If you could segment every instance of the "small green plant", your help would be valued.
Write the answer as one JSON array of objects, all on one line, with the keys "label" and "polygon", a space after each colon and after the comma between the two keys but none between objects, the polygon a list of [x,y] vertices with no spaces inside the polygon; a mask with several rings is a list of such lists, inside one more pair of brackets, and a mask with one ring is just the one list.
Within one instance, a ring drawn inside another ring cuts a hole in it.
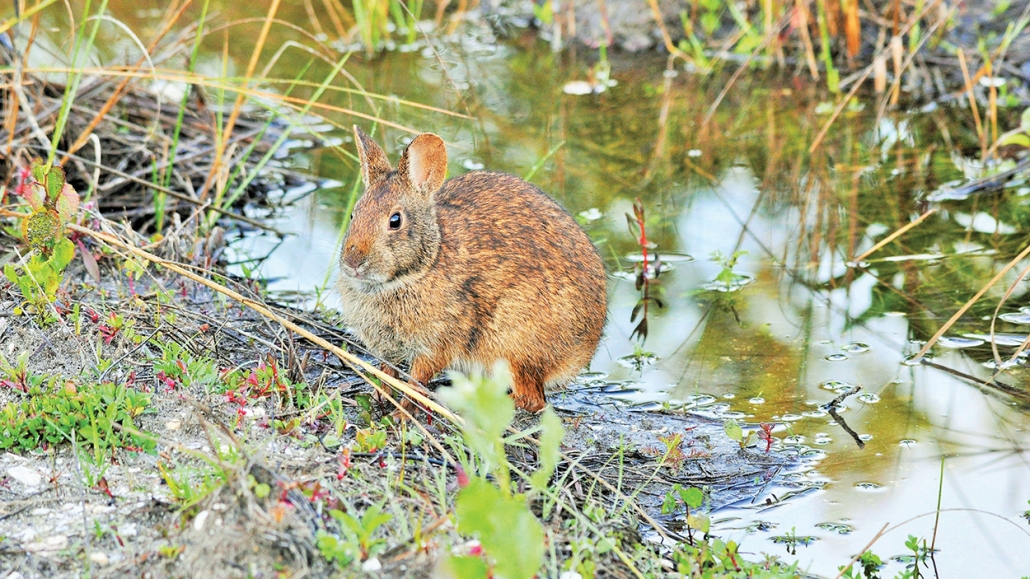
[{"label": "small green plant", "polygon": [[750,276],[733,271],[741,257],[749,253],[745,250],[738,250],[728,257],[718,251],[714,252],[709,259],[719,264],[722,268],[713,281],[708,289],[713,289],[719,291],[734,291],[751,280]]},{"label": "small green plant", "polygon": [[884,565],[879,556],[870,551],[866,551],[858,559],[856,568],[855,564],[850,565],[846,568],[840,567],[842,572],[841,577],[845,579],[879,579],[879,569]]},{"label": "small green plant", "polygon": [[66,267],[75,255],[75,244],[65,236],[65,223],[74,217],[78,209],[79,198],[74,189],[66,182],[64,172],[60,167],[46,165],[37,157],[29,167],[19,171],[19,183],[14,192],[25,201],[29,211],[21,220],[21,234],[33,252],[26,264],[20,268],[9,262],[4,269],[4,276],[20,289],[27,302],[40,314],[46,312],[48,305],[54,301]]},{"label": "small green plant", "polygon": [[781,535],[772,537],[772,542],[785,545],[788,553],[792,555],[796,555],[796,550],[797,546],[808,546],[817,539],[812,536],[797,535],[795,526],[791,530]]},{"label": "small green plant", "polygon": [[751,443],[755,436],[755,431],[749,431],[745,434],[740,424],[732,419],[724,421],[724,430],[728,437],[738,443],[741,449],[745,448]]},{"label": "small green plant", "polygon": [[197,467],[181,465],[172,467],[160,461],[157,466],[161,476],[168,488],[173,500],[181,504],[184,509],[189,510],[216,489],[226,483],[225,473],[206,463],[201,463]]},{"label": "small green plant", "polygon": [[704,493],[701,489],[694,487],[683,488],[680,484],[674,484],[666,494],[662,507],[662,514],[674,514],[681,503],[685,511],[689,542],[694,543],[693,531],[697,531],[704,535],[708,533],[711,523],[708,515],[700,511],[704,501]]},{"label": "small green plant", "polygon": [[[114,448],[155,452],[155,442],[149,437],[136,435],[133,420],[149,409],[150,395],[127,387],[110,383],[97,384],[60,379],[57,375],[37,380],[27,379],[23,384],[29,384],[27,391],[23,391],[21,400],[7,404],[0,412],[0,449],[32,450],[44,445],[55,445],[65,441],[79,440],[93,446],[95,453],[102,453]],[[114,425],[120,425],[132,430],[117,429]]]},{"label": "small green plant", "polygon": [[920,543],[920,539],[910,534],[905,542],[906,547],[912,554],[898,557],[897,560],[906,564],[906,569],[897,575],[897,579],[917,579],[922,576],[919,568],[921,563],[924,568],[928,568],[928,560],[932,554],[932,550],[924,538]]},{"label": "small green plant", "polygon": [[733,541],[725,541],[713,538],[705,541],[699,541],[695,546],[683,541],[674,547],[671,557],[680,575],[688,577],[758,577],[782,579],[792,579],[802,577],[797,568],[797,563],[786,565],[773,558],[759,563],[749,562],[739,554],[739,545]]},{"label": "small green plant", "polygon": [[356,561],[363,561],[381,552],[385,547],[385,540],[374,536],[377,529],[392,520],[392,515],[383,512],[384,501],[369,507],[359,518],[338,509],[330,510],[330,514],[340,525],[342,536],[338,537],[324,531],[318,533],[317,544],[323,556],[344,568]]},{"label": "small green plant", "polygon": [[202,385],[210,385],[215,383],[218,375],[214,361],[204,357],[196,356],[176,342],[169,340],[159,344],[161,354],[159,359],[154,360],[153,367],[158,380],[171,388],[177,386],[189,387],[195,384]]}]

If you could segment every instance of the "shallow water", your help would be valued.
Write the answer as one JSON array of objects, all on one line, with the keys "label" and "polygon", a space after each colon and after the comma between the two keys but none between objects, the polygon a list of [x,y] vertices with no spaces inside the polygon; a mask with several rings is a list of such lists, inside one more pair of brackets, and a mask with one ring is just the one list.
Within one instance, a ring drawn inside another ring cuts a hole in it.
[{"label": "shallow water", "polygon": [[[744,552],[778,554],[817,575],[831,576],[890,522],[890,531],[872,549],[885,559],[903,553],[907,534],[931,540],[940,487],[936,563],[943,576],[1012,576],[1029,573],[1030,528],[1020,515],[1030,507],[1029,407],[945,370],[902,363],[1022,247],[1030,190],[1018,184],[999,195],[929,206],[919,200],[945,182],[961,178],[980,150],[967,107],[950,103],[876,116],[878,101],[867,95],[845,111],[813,154],[807,151],[829,114],[831,98],[808,79],[757,71],[742,75],[706,124],[705,118],[727,79],[668,69],[664,58],[644,57],[612,62],[614,85],[601,94],[565,94],[566,83],[586,80],[597,55],[582,50],[555,56],[530,38],[497,47],[488,31],[472,30],[428,50],[422,45],[367,61],[355,56],[347,68],[368,90],[465,114],[463,119],[379,99],[380,115],[405,125],[439,133],[449,144],[451,176],[479,167],[525,175],[543,160],[531,180],[582,218],[611,270],[609,325],[590,370],[604,372],[629,403],[692,404],[711,414],[776,423],[776,434],[808,461],[774,497],[801,495],[773,506],[746,505],[716,514],[716,532],[742,542]],[[357,176],[349,135],[342,130],[343,146],[293,154],[287,161],[333,181],[270,220],[289,235],[283,240],[251,234],[233,243],[233,259],[262,258],[250,263],[275,291],[340,308],[331,290],[340,231]],[[990,377],[991,346],[979,344],[1002,294],[1013,275],[969,312],[933,353],[935,364],[981,379]],[[640,298],[631,271],[641,252],[625,221],[637,196],[645,207],[648,237],[667,260],[651,291],[660,292],[665,308],[650,307],[647,340],[634,339],[631,312]],[[1026,336],[1023,285],[1003,304],[996,331]],[[937,213],[854,268],[847,262],[930,207]],[[746,277],[731,292],[707,290],[723,269],[712,253],[728,256],[746,250],[732,270]],[[820,408],[850,384],[863,387],[839,411],[855,438]],[[775,538],[792,531],[817,539],[790,556]],[[386,128],[385,143],[394,160],[410,134]],[[375,113],[360,97],[340,95],[335,104]],[[1022,389],[1026,373],[1015,367],[999,379]],[[243,68],[250,47],[234,47],[238,67]],[[892,577],[903,565],[894,561],[882,574]],[[346,127],[356,119],[340,116],[334,120]],[[1014,115],[1002,109],[1002,125]]]}]

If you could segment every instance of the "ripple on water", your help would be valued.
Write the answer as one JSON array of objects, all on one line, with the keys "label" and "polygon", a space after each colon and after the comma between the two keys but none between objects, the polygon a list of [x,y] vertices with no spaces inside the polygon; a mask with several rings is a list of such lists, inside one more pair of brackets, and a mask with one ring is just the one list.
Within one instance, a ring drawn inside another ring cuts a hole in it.
[{"label": "ripple on water", "polygon": [[697,406],[707,406],[717,401],[716,397],[711,395],[705,394],[694,394],[687,397],[687,401],[696,405]]},{"label": "ripple on water", "polygon": [[619,364],[625,367],[637,370],[640,370],[646,367],[651,366],[659,362],[661,358],[656,354],[648,352],[630,355],[620,357],[617,361]]},{"label": "ripple on water", "polygon": [[905,357],[902,362],[902,365],[907,366],[917,366],[921,365],[923,360],[925,360],[928,362],[933,360],[932,356],[926,355],[920,357],[916,354],[912,354]]},{"label": "ripple on water", "polygon": [[843,353],[833,353],[825,356],[825,360],[833,362],[850,360],[850,358],[847,354]]},{"label": "ripple on water", "polygon": [[917,441],[914,439],[903,439],[899,441],[899,445],[905,447],[911,447],[917,444]]},{"label": "ripple on water", "polygon": [[1030,324],[1030,312],[1022,311],[1016,313],[1007,313],[999,315],[999,319],[1008,322],[1018,324]]},{"label": "ripple on water", "polygon": [[801,420],[805,417],[799,414],[794,414],[791,413],[782,415],[779,419],[785,422],[792,422]]},{"label": "ripple on water", "polygon": [[734,278],[728,281],[716,280],[706,283],[701,286],[702,290],[711,291],[723,292],[725,293],[738,291],[755,281],[755,276],[748,274],[744,274],[734,273]]},{"label": "ripple on water", "polygon": [[883,486],[877,483],[871,482],[859,482],[854,485],[856,489],[866,492],[879,492],[884,490]]},{"label": "ripple on water", "polygon": [[849,525],[842,523],[833,523],[828,522],[824,523],[819,523],[814,526],[825,531],[836,533],[840,535],[847,535],[854,531],[854,528]]},{"label": "ripple on water", "polygon": [[[659,262],[672,263],[685,263],[695,261],[694,257],[688,254],[678,253],[666,253],[650,254],[649,252],[649,261],[654,261],[656,254]],[[630,262],[638,263],[643,261],[643,254],[634,252],[626,255],[625,259]]]},{"label": "ripple on water", "polygon": [[862,342],[851,342],[841,346],[840,350],[847,353],[857,354],[869,352],[870,346],[866,343]]},{"label": "ripple on water", "polygon": [[[995,333],[993,335],[993,341],[997,346],[1012,347],[1018,347],[1026,340],[1027,335],[1022,334],[1000,333]],[[992,341],[992,336],[989,334],[963,334],[965,338],[980,339],[988,342]]]},{"label": "ripple on water", "polygon": [[604,372],[581,372],[578,376],[579,380],[586,382],[591,382],[600,380],[604,380],[608,378],[608,374]]},{"label": "ripple on water", "polygon": [[873,393],[868,392],[861,394],[856,398],[861,402],[871,404],[879,402],[881,399],[878,395]]},{"label": "ripple on water", "polygon": [[758,405],[763,404],[765,403],[765,399],[761,397],[754,397],[749,399],[749,403],[751,404]]},{"label": "ripple on water", "polygon": [[980,346],[984,344],[984,340],[960,337],[948,336],[943,336],[935,343],[940,347],[952,349],[962,349]]},{"label": "ripple on water", "polygon": [[866,442],[873,439],[873,435],[869,434],[860,434],[858,437],[861,441]]},{"label": "ripple on water", "polygon": [[806,411],[801,414],[807,418],[821,418],[829,415],[825,410],[819,409],[818,410]]},{"label": "ripple on water", "polygon": [[603,393],[608,394],[630,394],[640,392],[642,389],[642,384],[638,382],[627,381],[625,382],[609,382],[602,390]]},{"label": "ripple on water", "polygon": [[846,391],[853,386],[849,383],[837,380],[830,380],[822,382],[819,386],[822,389],[839,393]]}]

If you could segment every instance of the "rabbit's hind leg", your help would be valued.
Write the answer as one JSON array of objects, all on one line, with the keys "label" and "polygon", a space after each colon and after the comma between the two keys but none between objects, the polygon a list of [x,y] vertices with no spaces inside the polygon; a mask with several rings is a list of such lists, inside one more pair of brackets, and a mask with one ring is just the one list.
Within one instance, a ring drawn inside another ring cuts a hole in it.
[{"label": "rabbit's hind leg", "polygon": [[537,413],[544,409],[546,402],[544,394],[544,373],[540,367],[532,364],[511,362],[511,370],[513,383],[512,388],[512,396],[515,402],[516,406],[532,413]]}]

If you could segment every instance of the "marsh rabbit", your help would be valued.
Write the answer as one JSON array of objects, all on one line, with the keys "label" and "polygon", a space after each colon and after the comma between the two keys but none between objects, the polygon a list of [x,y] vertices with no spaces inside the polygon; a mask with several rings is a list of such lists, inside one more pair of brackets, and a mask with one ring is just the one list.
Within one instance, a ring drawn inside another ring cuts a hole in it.
[{"label": "marsh rabbit", "polygon": [[545,390],[566,386],[590,361],[601,337],[606,315],[606,279],[603,263],[588,236],[566,211],[538,188],[514,175],[476,170],[446,181],[447,155],[443,141],[433,133],[423,133],[410,142],[393,170],[383,150],[367,134],[354,127],[365,192],[356,205],[343,245],[338,286],[345,311],[345,321],[374,354],[392,363],[410,363],[410,376],[423,385],[446,367],[468,372],[486,372],[500,359],[506,360],[513,376],[513,397],[517,406],[533,413],[545,407]]}]

